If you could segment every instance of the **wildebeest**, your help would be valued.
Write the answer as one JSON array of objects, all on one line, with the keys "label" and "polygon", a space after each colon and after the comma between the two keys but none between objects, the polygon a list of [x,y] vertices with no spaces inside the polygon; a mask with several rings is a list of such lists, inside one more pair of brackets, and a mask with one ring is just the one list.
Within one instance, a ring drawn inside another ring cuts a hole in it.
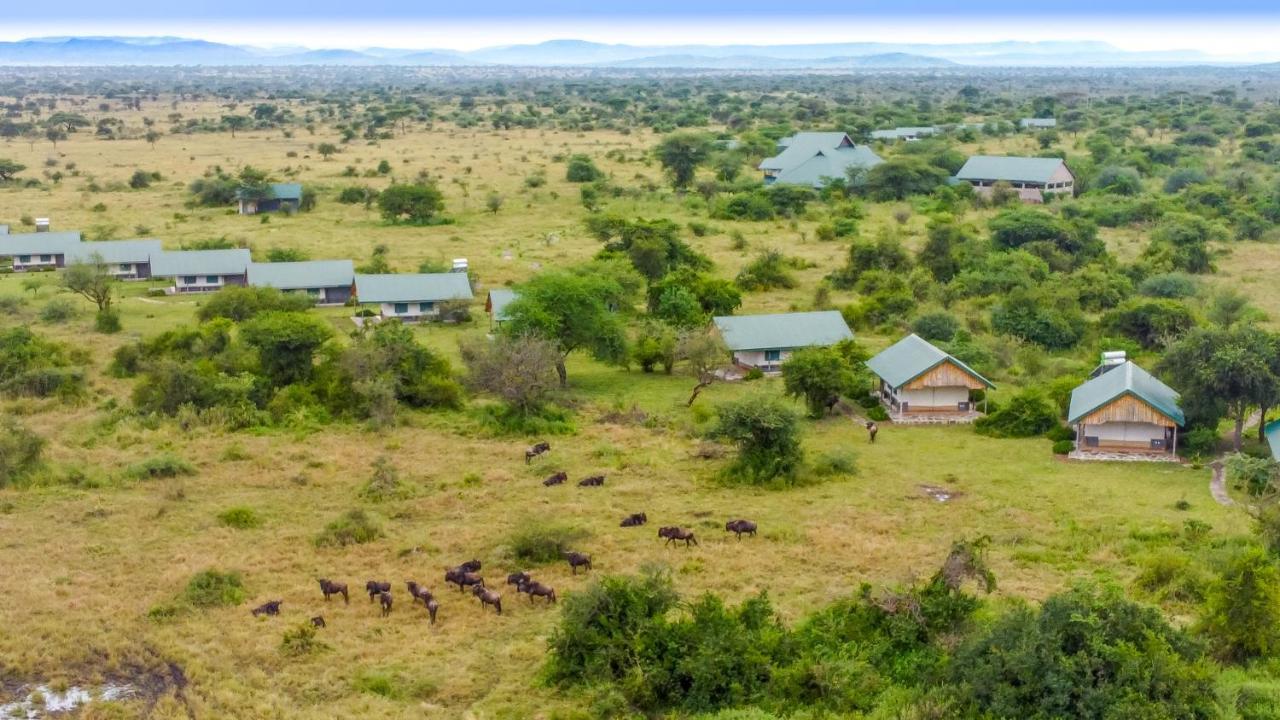
[{"label": "wildebeest", "polygon": [[429,615],[431,624],[435,625],[439,604],[434,598],[430,598],[425,601],[426,608]]},{"label": "wildebeest", "polygon": [[742,519],[728,521],[725,526],[726,532],[734,532],[740,541],[742,534],[748,534],[754,537],[757,532],[757,527],[756,523]]},{"label": "wildebeest", "polygon": [[370,580],[366,582],[366,590],[369,595],[370,603],[381,593],[391,591],[391,586],[390,582]]},{"label": "wildebeest", "polygon": [[313,627],[318,628],[326,628],[326,622],[322,616],[315,616],[310,619],[310,623]]},{"label": "wildebeest", "polygon": [[411,602],[421,601],[425,604],[434,596],[426,587],[422,586],[414,581],[406,581],[406,585],[411,597]]},{"label": "wildebeest", "polygon": [[590,557],[581,553],[573,551],[563,553],[563,556],[571,567],[575,576],[579,567],[583,567],[588,571],[592,569],[592,565]]},{"label": "wildebeest", "polygon": [[518,585],[517,590],[519,592],[527,593],[532,604],[534,596],[545,597],[548,603],[554,603],[558,601],[554,589],[531,579],[528,579]]},{"label": "wildebeest", "polygon": [[482,562],[476,559],[472,559],[458,565],[457,569],[467,572],[474,573],[482,569]]},{"label": "wildebeest", "polygon": [[378,594],[379,601],[381,608],[381,613],[382,617],[387,617],[392,611],[393,598],[389,591],[383,591]]},{"label": "wildebeest", "polygon": [[658,536],[667,540],[666,544],[668,545],[675,541],[684,541],[687,547],[699,544],[694,534],[691,530],[673,526],[668,526],[658,529]]},{"label": "wildebeest", "polygon": [[530,463],[532,459],[550,451],[551,447],[549,443],[544,441],[534,445],[525,451],[526,464]]},{"label": "wildebeest", "polygon": [[265,603],[251,610],[251,614],[255,617],[263,615],[274,616],[279,615],[282,600],[273,600]]},{"label": "wildebeest", "polygon": [[584,487],[604,486],[605,481],[605,475],[595,475],[586,478],[579,482],[577,486]]},{"label": "wildebeest", "polygon": [[482,609],[487,605],[493,605],[500,616],[502,614],[501,597],[497,592],[486,589],[482,586],[477,586],[472,588],[473,593],[481,602]]},{"label": "wildebeest", "polygon": [[875,442],[878,431],[878,427],[876,423],[872,421],[867,421],[865,424],[865,428],[867,429],[870,443],[874,444]]},{"label": "wildebeest", "polygon": [[349,603],[348,586],[344,583],[340,583],[321,578],[318,581],[326,602],[332,594],[342,594],[345,603]]},{"label": "wildebeest", "polygon": [[528,573],[523,571],[511,573],[507,576],[506,584],[519,586],[519,585],[532,579]]},{"label": "wildebeest", "polygon": [[476,573],[464,571],[461,565],[459,567],[447,569],[445,575],[445,582],[458,585],[459,591],[464,591],[466,586],[484,586],[483,578]]},{"label": "wildebeest", "polygon": [[647,516],[644,512],[632,514],[622,520],[620,524],[621,527],[634,527],[646,524],[647,522]]},{"label": "wildebeest", "polygon": [[828,414],[840,403],[840,399],[839,395],[831,395],[824,403],[824,411]]},{"label": "wildebeest", "polygon": [[548,487],[564,483],[568,479],[568,475],[566,471],[559,471],[547,477],[543,482],[543,485]]}]

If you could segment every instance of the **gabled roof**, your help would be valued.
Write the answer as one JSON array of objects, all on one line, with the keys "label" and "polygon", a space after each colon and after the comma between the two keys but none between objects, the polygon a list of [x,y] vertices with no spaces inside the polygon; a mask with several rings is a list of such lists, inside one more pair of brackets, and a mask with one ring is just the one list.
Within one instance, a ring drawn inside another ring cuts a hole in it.
[{"label": "gabled roof", "polygon": [[151,256],[151,272],[153,276],[166,277],[209,275],[244,275],[251,261],[249,249],[227,249],[179,251],[163,251]]},{"label": "gabled roof", "polygon": [[100,258],[102,262],[111,264],[147,262],[153,254],[161,253],[161,241],[153,239],[136,239],[130,240],[91,242],[84,242],[71,246],[67,251],[65,257],[67,263],[80,262],[92,262],[95,258]]},{"label": "gabled roof", "polygon": [[1065,163],[1059,158],[1043,158],[1000,156],[971,156],[955,177],[961,180],[981,180],[1040,183],[1048,183],[1054,174]]},{"label": "gabled roof", "polygon": [[870,168],[883,162],[881,158],[866,146],[858,146],[819,151],[803,162],[793,167],[780,171],[774,178],[774,183],[802,185],[820,187],[826,178],[846,179],[848,167]]},{"label": "gabled roof", "polygon": [[1020,126],[1024,128],[1049,128],[1056,127],[1057,121],[1055,118],[1024,118],[1020,120]]},{"label": "gabled roof", "polygon": [[403,274],[359,274],[355,275],[356,291],[359,301],[363,303],[431,302],[458,299],[469,299],[473,297],[469,279],[466,273],[453,273]]},{"label": "gabled roof", "polygon": [[0,235],[0,256],[26,255],[37,254],[64,254],[69,247],[79,243],[82,235],[77,231],[72,232],[37,232]]},{"label": "gabled roof", "polygon": [[869,135],[874,139],[898,139],[906,137],[914,137],[932,135],[941,132],[940,128],[932,126],[925,126],[923,127],[898,127],[891,129],[874,130]]},{"label": "gabled roof", "polygon": [[495,320],[506,320],[505,311],[507,306],[516,299],[517,294],[514,290],[505,288],[497,288],[489,291],[487,305],[489,311]]},{"label": "gabled roof", "polygon": [[[289,200],[301,201],[303,189],[301,184],[295,183],[274,183],[270,184],[271,196],[265,199]],[[242,195],[237,189],[237,196],[238,198]]]},{"label": "gabled roof", "polygon": [[838,311],[813,312],[714,317],[713,321],[729,349],[734,351],[800,348],[816,345],[827,346],[854,336]]},{"label": "gabled roof", "polygon": [[1131,361],[1127,361],[1076,387],[1072,392],[1067,421],[1073,423],[1124,396],[1133,396],[1149,405],[1158,412],[1181,426],[1186,422],[1178,403],[1179,394]]},{"label": "gabled roof", "polygon": [[916,335],[912,333],[867,361],[867,367],[879,377],[895,389],[903,386],[938,366],[948,361],[988,387],[994,388],[994,384],[966,364]]},{"label": "gabled roof", "polygon": [[266,263],[252,263],[248,266],[247,281],[250,286],[271,287],[284,290],[341,287],[350,287],[354,281],[355,274],[352,260],[320,260],[312,261]]},{"label": "gabled roof", "polygon": [[1280,419],[1270,423],[1265,426],[1264,433],[1270,448],[1272,456],[1275,461],[1280,462]]},{"label": "gabled roof", "polygon": [[845,132],[802,132],[778,141],[778,146],[781,150],[778,155],[761,161],[758,170],[784,170],[797,165],[823,150],[834,150],[840,147],[853,147],[854,143]]}]

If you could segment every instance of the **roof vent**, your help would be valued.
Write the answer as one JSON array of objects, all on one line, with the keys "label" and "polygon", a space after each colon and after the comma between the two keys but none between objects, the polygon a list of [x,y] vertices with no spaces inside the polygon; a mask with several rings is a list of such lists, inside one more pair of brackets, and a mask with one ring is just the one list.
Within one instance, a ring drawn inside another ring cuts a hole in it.
[{"label": "roof vent", "polygon": [[468,272],[469,266],[466,258],[455,258],[452,262],[451,272],[460,273],[464,273]]},{"label": "roof vent", "polygon": [[35,218],[35,228],[36,232],[49,232],[50,228],[50,222],[49,218]]},{"label": "roof vent", "polygon": [[1103,366],[1111,367],[1125,363],[1128,359],[1125,351],[1121,350],[1119,351],[1107,351],[1102,353],[1101,357]]}]

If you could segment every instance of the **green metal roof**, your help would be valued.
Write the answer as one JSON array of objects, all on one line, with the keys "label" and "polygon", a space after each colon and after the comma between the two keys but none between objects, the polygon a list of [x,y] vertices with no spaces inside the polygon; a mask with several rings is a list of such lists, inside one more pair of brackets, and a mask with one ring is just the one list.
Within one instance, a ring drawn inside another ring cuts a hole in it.
[{"label": "green metal roof", "polygon": [[148,262],[151,256],[161,252],[161,241],[153,239],[136,239],[132,240],[89,242],[84,242],[71,246],[66,253],[66,262],[92,262],[97,258],[103,262],[112,264]]},{"label": "green metal roof", "polygon": [[[271,199],[301,201],[303,190],[302,185],[297,183],[274,183],[270,184],[271,195],[267,199]],[[237,189],[237,197],[241,198],[241,193]]]},{"label": "green metal roof", "polygon": [[1127,361],[1089,380],[1072,391],[1067,421],[1073,423],[1118,399],[1127,395],[1133,396],[1145,402],[1181,427],[1185,422],[1185,417],[1178,404],[1179,394],[1131,361]]},{"label": "green metal roof", "polygon": [[251,263],[248,268],[247,281],[250,286],[271,287],[284,290],[329,288],[336,287],[350,287],[354,281],[355,274],[352,260],[320,260],[310,261],[267,263]]},{"label": "green metal roof", "polygon": [[971,376],[991,388],[995,387],[993,383],[961,361],[914,334],[910,334],[866,362],[868,368],[893,388],[899,388],[948,360],[966,372]]},{"label": "green metal roof", "polygon": [[773,181],[777,183],[819,186],[824,178],[845,178],[847,169],[852,166],[871,167],[884,161],[868,147],[855,145],[845,132],[807,132],[797,134],[781,141],[778,145],[784,149],[776,156],[760,162],[759,169],[777,173]]},{"label": "green metal roof", "polygon": [[854,336],[838,311],[813,312],[714,317],[713,321],[731,351],[803,348],[814,345],[826,346]]},{"label": "green metal roof", "polygon": [[941,133],[940,128],[931,126],[925,126],[921,127],[896,127],[892,129],[887,129],[875,130],[870,133],[871,138],[876,139],[899,139],[907,137],[921,137]]},{"label": "green metal roof", "polygon": [[244,275],[251,262],[249,249],[232,249],[177,251],[163,251],[151,256],[151,272],[153,276],[160,277],[195,276],[204,275]]},{"label": "green metal roof", "polygon": [[1275,420],[1265,426],[1264,434],[1270,447],[1273,459],[1280,463],[1280,420]]},{"label": "green metal roof", "polygon": [[493,319],[501,321],[507,319],[505,312],[508,305],[517,298],[517,293],[513,290],[505,288],[497,288],[489,291],[488,296],[490,309]]},{"label": "green metal roof", "polygon": [[1058,121],[1054,118],[1024,118],[1020,120],[1020,126],[1024,128],[1051,128],[1056,127]]},{"label": "green metal roof", "polygon": [[1048,183],[1054,174],[1065,163],[1059,158],[1043,158],[1000,156],[971,156],[956,175],[959,180],[974,180],[1043,183]]},{"label": "green metal roof", "polygon": [[41,254],[64,254],[68,248],[81,242],[81,233],[77,232],[37,232],[0,235],[0,256],[30,255]]},{"label": "green metal roof", "polygon": [[355,279],[357,296],[361,303],[430,302],[457,299],[469,299],[473,297],[467,273],[445,273],[413,274],[356,274]]}]

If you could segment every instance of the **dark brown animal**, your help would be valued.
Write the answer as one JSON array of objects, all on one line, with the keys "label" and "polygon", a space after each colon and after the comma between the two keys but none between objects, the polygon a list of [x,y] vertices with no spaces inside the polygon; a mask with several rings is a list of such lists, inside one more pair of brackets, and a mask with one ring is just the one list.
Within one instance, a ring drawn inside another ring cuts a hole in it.
[{"label": "dark brown animal", "polygon": [[310,623],[313,627],[318,628],[326,628],[326,622],[322,616],[315,616],[310,619]]},{"label": "dark brown animal", "polygon": [[621,521],[620,526],[623,527],[634,527],[643,525],[647,523],[647,515],[642,512],[630,515]]},{"label": "dark brown animal", "polygon": [[340,583],[321,578],[318,581],[324,597],[324,601],[328,601],[331,595],[340,594],[344,597],[344,603],[349,603],[348,586],[344,583]]},{"label": "dark brown animal", "polygon": [[840,400],[839,395],[832,395],[824,402],[824,410],[826,414],[831,413],[834,408],[839,404]]},{"label": "dark brown animal", "polygon": [[472,588],[472,593],[480,600],[482,609],[487,605],[493,605],[500,616],[502,614],[501,597],[497,592],[486,589],[482,586],[477,586]]},{"label": "dark brown animal", "polygon": [[251,610],[251,614],[255,617],[263,615],[271,616],[275,616],[279,615],[282,600],[269,601]]},{"label": "dark brown animal", "polygon": [[874,444],[878,433],[878,427],[876,423],[872,421],[867,421],[865,424],[865,428],[867,429],[870,443]]},{"label": "dark brown animal", "polygon": [[695,545],[699,544],[695,536],[693,531],[675,526],[662,527],[658,531],[658,537],[667,539],[666,546],[676,541],[684,541],[686,546]]},{"label": "dark brown animal", "polygon": [[757,532],[757,527],[756,523],[742,519],[732,520],[726,523],[725,528],[727,532],[734,532],[740,541],[742,534],[748,534],[754,537]]},{"label": "dark brown animal", "polygon": [[592,565],[590,557],[581,553],[571,551],[563,553],[563,556],[571,567],[574,575],[579,567],[583,567],[588,571],[592,569]]},{"label": "dark brown animal", "polygon": [[469,560],[457,566],[457,568],[465,572],[475,573],[482,569],[482,564],[480,560],[472,559],[474,560]]},{"label": "dark brown animal", "polygon": [[559,471],[559,472],[552,474],[543,481],[543,485],[549,487],[567,482],[568,476],[566,471]]},{"label": "dark brown animal", "polygon": [[406,585],[411,597],[411,602],[422,601],[425,605],[434,595],[426,588],[413,581],[406,581]]},{"label": "dark brown animal", "polygon": [[392,611],[393,598],[389,591],[381,591],[378,596],[379,602],[381,606],[381,613],[382,617],[387,617]]},{"label": "dark brown animal", "polygon": [[390,582],[386,582],[369,580],[366,584],[366,590],[369,595],[370,603],[381,593],[391,591],[391,586]]},{"label": "dark brown animal", "polygon": [[435,625],[439,604],[433,597],[425,601],[426,608],[429,615],[431,624]]},{"label": "dark brown animal", "polygon": [[583,487],[592,487],[603,486],[605,482],[605,475],[594,475],[586,478],[578,483],[578,486]]},{"label": "dark brown animal", "polygon": [[544,441],[534,445],[525,451],[526,464],[530,463],[532,459],[550,451],[551,447],[549,443]]},{"label": "dark brown animal", "polygon": [[523,583],[528,582],[532,580],[531,576],[526,572],[520,571],[509,574],[507,578],[506,583],[510,585],[515,585],[519,586]]},{"label": "dark brown animal", "polygon": [[531,604],[535,596],[544,597],[548,603],[553,603],[557,602],[556,594],[553,588],[530,579],[520,584],[517,588],[518,592],[528,593]]},{"label": "dark brown animal", "polygon": [[466,586],[484,586],[483,578],[476,573],[464,571],[461,567],[448,569],[445,574],[445,582],[458,585],[459,591],[465,590]]}]

